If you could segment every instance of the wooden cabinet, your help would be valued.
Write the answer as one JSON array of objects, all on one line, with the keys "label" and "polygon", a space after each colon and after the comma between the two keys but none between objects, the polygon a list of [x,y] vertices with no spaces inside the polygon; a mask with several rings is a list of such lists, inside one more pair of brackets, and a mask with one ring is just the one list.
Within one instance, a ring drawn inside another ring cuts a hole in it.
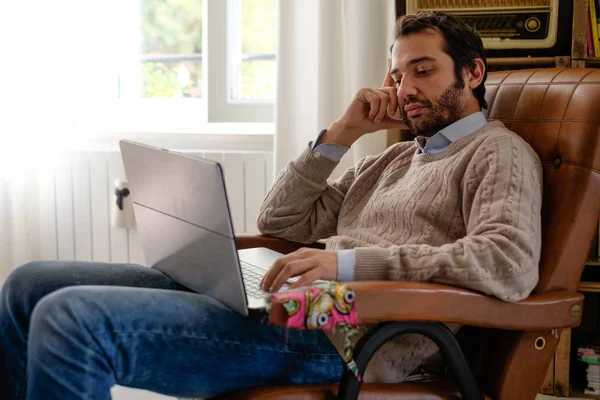
[{"label": "wooden cabinet", "polygon": [[588,57],[587,40],[587,29],[589,17],[588,14],[588,0],[574,0],[572,28],[571,65],[574,68],[578,68],[591,67],[595,68],[600,67],[600,57]]},{"label": "wooden cabinet", "polygon": [[568,397],[570,392],[570,381],[569,377],[570,371],[570,357],[571,335],[571,329],[566,329],[561,332],[559,343],[556,350],[555,355],[551,363],[547,372],[546,377],[540,391],[542,393],[557,396],[563,396]]},{"label": "wooden cabinet", "polygon": [[[583,395],[583,377],[585,373],[580,365],[573,364],[573,362],[578,363],[575,356],[582,337],[594,336],[600,338],[600,319],[599,315],[600,305],[600,259],[596,258],[588,260],[579,289],[585,296],[582,318],[582,326],[562,331],[559,343],[553,360],[549,367],[544,383],[541,388],[540,392],[546,394],[557,396],[600,399],[600,395]],[[597,237],[593,246],[598,246],[596,254],[600,253],[600,244]]]}]

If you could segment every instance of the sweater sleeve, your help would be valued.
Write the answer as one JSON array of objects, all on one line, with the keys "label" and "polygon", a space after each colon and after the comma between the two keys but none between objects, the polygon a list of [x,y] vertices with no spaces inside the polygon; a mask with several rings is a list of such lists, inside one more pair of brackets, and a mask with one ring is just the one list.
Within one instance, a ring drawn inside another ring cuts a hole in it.
[{"label": "sweater sleeve", "polygon": [[535,152],[519,137],[511,135],[490,140],[482,145],[475,153],[468,167],[462,182],[462,210],[466,228],[466,235],[455,242],[436,247],[423,244],[397,245],[386,248],[374,247],[356,248],[356,280],[386,280],[430,281],[479,291],[506,301],[518,301],[527,297],[537,284],[541,244],[541,220],[542,174],[541,164]]},{"label": "sweater sleeve", "polygon": [[362,159],[354,166],[346,170],[338,180],[327,180],[338,163],[330,160],[313,151],[309,145],[297,158],[291,161],[278,176],[264,199],[260,209],[257,224],[258,228],[261,233],[300,243],[312,243],[336,234],[338,217],[341,206],[347,192],[361,168],[372,163],[379,156],[368,156]]}]

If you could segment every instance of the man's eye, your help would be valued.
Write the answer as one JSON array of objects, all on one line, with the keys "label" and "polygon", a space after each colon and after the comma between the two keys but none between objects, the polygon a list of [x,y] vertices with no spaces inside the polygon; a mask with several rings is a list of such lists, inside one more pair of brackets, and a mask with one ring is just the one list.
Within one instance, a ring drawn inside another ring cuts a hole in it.
[{"label": "man's eye", "polygon": [[401,80],[397,80],[395,81],[396,87],[399,87],[401,83]]},{"label": "man's eye", "polygon": [[426,70],[422,70],[418,71],[418,75],[420,76],[424,76],[428,75],[431,71],[430,69]]}]

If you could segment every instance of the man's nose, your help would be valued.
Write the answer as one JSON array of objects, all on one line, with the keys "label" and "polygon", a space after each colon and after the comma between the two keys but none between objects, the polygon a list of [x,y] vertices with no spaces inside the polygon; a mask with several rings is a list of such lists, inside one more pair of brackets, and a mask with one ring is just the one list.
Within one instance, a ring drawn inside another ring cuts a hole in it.
[{"label": "man's nose", "polygon": [[400,82],[397,89],[397,96],[400,101],[404,101],[408,99],[417,95],[417,90],[416,86],[412,80],[408,77],[404,77]]}]

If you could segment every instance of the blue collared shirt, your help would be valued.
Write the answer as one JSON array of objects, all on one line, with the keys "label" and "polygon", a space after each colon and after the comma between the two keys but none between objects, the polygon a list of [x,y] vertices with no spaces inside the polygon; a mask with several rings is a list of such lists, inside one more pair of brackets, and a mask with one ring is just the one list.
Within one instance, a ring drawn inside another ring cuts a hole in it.
[{"label": "blue collared shirt", "polygon": [[[476,112],[453,123],[438,132],[427,140],[420,137],[414,139],[421,152],[427,154],[436,154],[442,152],[453,142],[476,131],[485,125],[488,122],[482,112]],[[337,280],[341,282],[350,281],[354,281],[355,275],[355,253],[354,249],[338,250],[338,275]],[[334,162],[339,162],[343,155],[351,148],[333,143],[328,143],[320,144],[315,147],[312,142],[309,144],[314,152],[318,152],[323,156]],[[318,137],[315,143],[321,138],[325,131],[323,131]]]},{"label": "blue collared shirt", "polygon": [[460,138],[468,135],[474,132],[486,124],[487,122],[482,112],[476,112],[453,123],[438,132],[426,141],[419,137],[415,138],[416,143],[422,153],[431,154],[436,154],[441,152],[447,148],[450,144]]}]

